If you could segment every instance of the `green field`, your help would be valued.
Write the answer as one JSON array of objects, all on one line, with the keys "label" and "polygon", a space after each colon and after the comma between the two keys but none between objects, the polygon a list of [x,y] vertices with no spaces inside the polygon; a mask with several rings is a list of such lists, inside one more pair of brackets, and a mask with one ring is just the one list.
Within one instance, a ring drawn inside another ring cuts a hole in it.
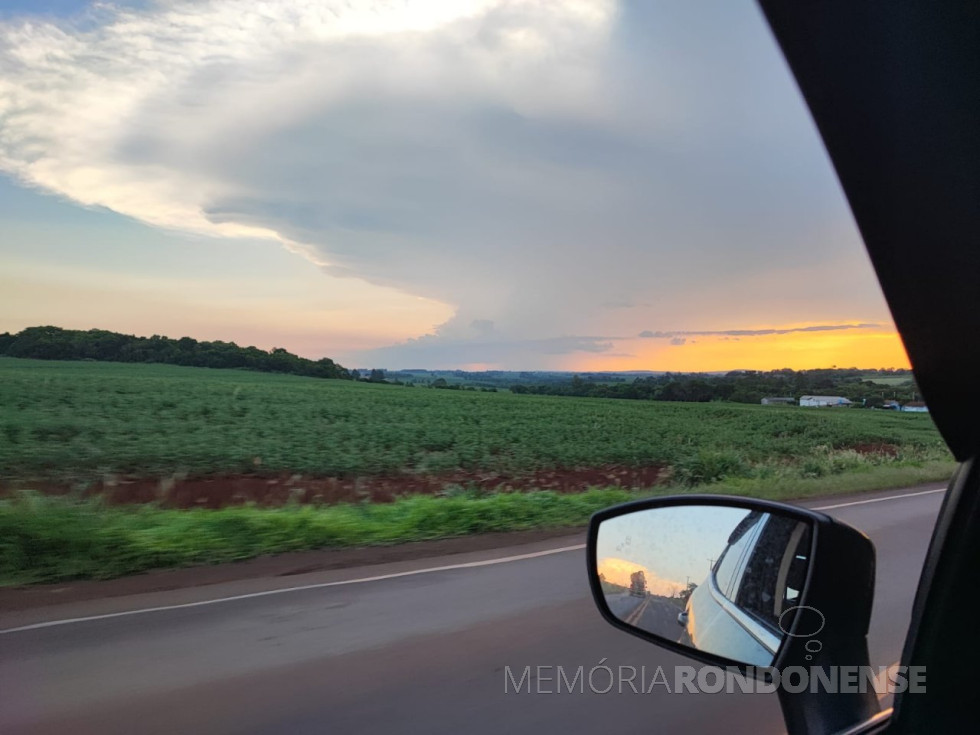
[{"label": "green field", "polygon": [[872,381],[879,385],[890,386],[900,386],[913,384],[910,376],[884,376],[876,374],[870,374],[868,375],[862,376],[862,379]]},{"label": "green field", "polygon": [[[434,390],[228,370],[88,362],[53,362],[0,358],[0,481],[8,496],[0,501],[0,585],[115,576],[158,567],[226,561],[297,549],[392,543],[480,532],[579,526],[598,508],[651,493],[698,490],[784,499],[903,486],[949,478],[954,464],[928,416],[887,411],[654,402]],[[234,475],[387,478],[447,477],[447,485],[435,496],[407,496],[386,504],[297,505],[176,510],[157,505],[111,506],[82,492],[113,476],[159,478]],[[596,488],[576,494],[500,492],[459,483],[458,477],[488,473],[517,478],[514,489],[533,490],[535,472],[608,467],[663,467],[658,488]],[[31,488],[75,490],[64,497],[42,497]]]},{"label": "green field", "polygon": [[[792,466],[806,476],[857,463],[946,459],[946,449],[928,416],[876,411],[610,400],[432,390],[228,370],[86,362],[54,362],[0,358],[0,480],[56,480],[82,483],[114,473],[153,477],[186,474],[294,472],[319,476],[365,476],[394,473],[435,474],[467,469],[514,473],[533,469],[662,464],[674,469],[675,477],[690,484]],[[897,456],[856,456],[848,448],[888,444]]]}]

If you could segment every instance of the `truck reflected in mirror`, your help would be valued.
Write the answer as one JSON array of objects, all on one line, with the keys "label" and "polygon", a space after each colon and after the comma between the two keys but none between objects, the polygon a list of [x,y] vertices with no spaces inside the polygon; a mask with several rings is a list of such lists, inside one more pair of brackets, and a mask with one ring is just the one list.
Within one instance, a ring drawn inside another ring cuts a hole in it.
[{"label": "truck reflected in mirror", "polygon": [[801,599],[809,562],[812,534],[810,520],[745,507],[689,504],[640,510],[608,518],[598,525],[593,564],[608,612],[624,624],[670,642],[745,664],[762,667],[771,665],[792,623]]}]

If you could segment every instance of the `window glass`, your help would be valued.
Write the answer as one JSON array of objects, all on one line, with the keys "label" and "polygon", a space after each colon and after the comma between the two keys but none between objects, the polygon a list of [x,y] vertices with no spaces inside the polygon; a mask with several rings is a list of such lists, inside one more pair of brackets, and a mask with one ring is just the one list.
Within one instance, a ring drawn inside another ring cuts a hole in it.
[{"label": "window glass", "polygon": [[751,548],[758,529],[763,519],[763,515],[755,514],[750,514],[733,532],[728,545],[716,565],[714,570],[716,584],[721,592],[727,597],[732,598],[737,584],[739,569],[743,566],[745,555]]},{"label": "window glass", "polygon": [[793,605],[792,600],[797,599],[804,580],[809,541],[809,526],[789,518],[771,516],[747,555],[747,560],[739,577],[737,592],[732,598],[739,607],[773,628],[778,628],[781,612]]}]

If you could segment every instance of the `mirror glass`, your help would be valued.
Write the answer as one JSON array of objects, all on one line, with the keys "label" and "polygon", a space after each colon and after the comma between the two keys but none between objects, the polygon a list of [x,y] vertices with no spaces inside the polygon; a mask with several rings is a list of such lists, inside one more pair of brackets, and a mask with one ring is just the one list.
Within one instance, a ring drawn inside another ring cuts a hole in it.
[{"label": "mirror glass", "polygon": [[812,529],[809,520],[745,508],[716,505],[687,505],[640,510],[603,521],[598,528],[595,563],[606,604],[613,615],[630,626],[694,649],[758,667],[771,665],[796,613],[809,562]]}]

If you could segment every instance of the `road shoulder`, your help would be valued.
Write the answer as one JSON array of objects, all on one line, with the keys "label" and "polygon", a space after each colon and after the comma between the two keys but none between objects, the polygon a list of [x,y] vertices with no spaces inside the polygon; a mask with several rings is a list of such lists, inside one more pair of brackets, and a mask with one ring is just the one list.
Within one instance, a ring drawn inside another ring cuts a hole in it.
[{"label": "road shoulder", "polygon": [[582,528],[560,529],[488,534],[403,544],[396,546],[298,552],[264,557],[233,563],[159,571],[104,581],[89,581],[0,589],[0,630],[52,620],[113,614],[120,611],[189,604],[201,601],[363,578],[410,573],[417,570],[453,565],[473,564],[508,556],[530,554],[584,544],[585,534]]},{"label": "road shoulder", "polygon": [[[197,603],[201,601],[370,577],[399,574],[427,568],[464,564],[579,545],[585,542],[584,528],[557,529],[485,534],[396,545],[294,552],[223,564],[152,571],[148,573],[101,581],[82,581],[0,589],[0,630],[61,619],[115,614],[121,611]],[[874,502],[896,496],[934,492],[945,488],[945,483],[931,483],[913,487],[848,495],[832,495],[802,500],[798,504],[813,508],[841,504]]]}]

